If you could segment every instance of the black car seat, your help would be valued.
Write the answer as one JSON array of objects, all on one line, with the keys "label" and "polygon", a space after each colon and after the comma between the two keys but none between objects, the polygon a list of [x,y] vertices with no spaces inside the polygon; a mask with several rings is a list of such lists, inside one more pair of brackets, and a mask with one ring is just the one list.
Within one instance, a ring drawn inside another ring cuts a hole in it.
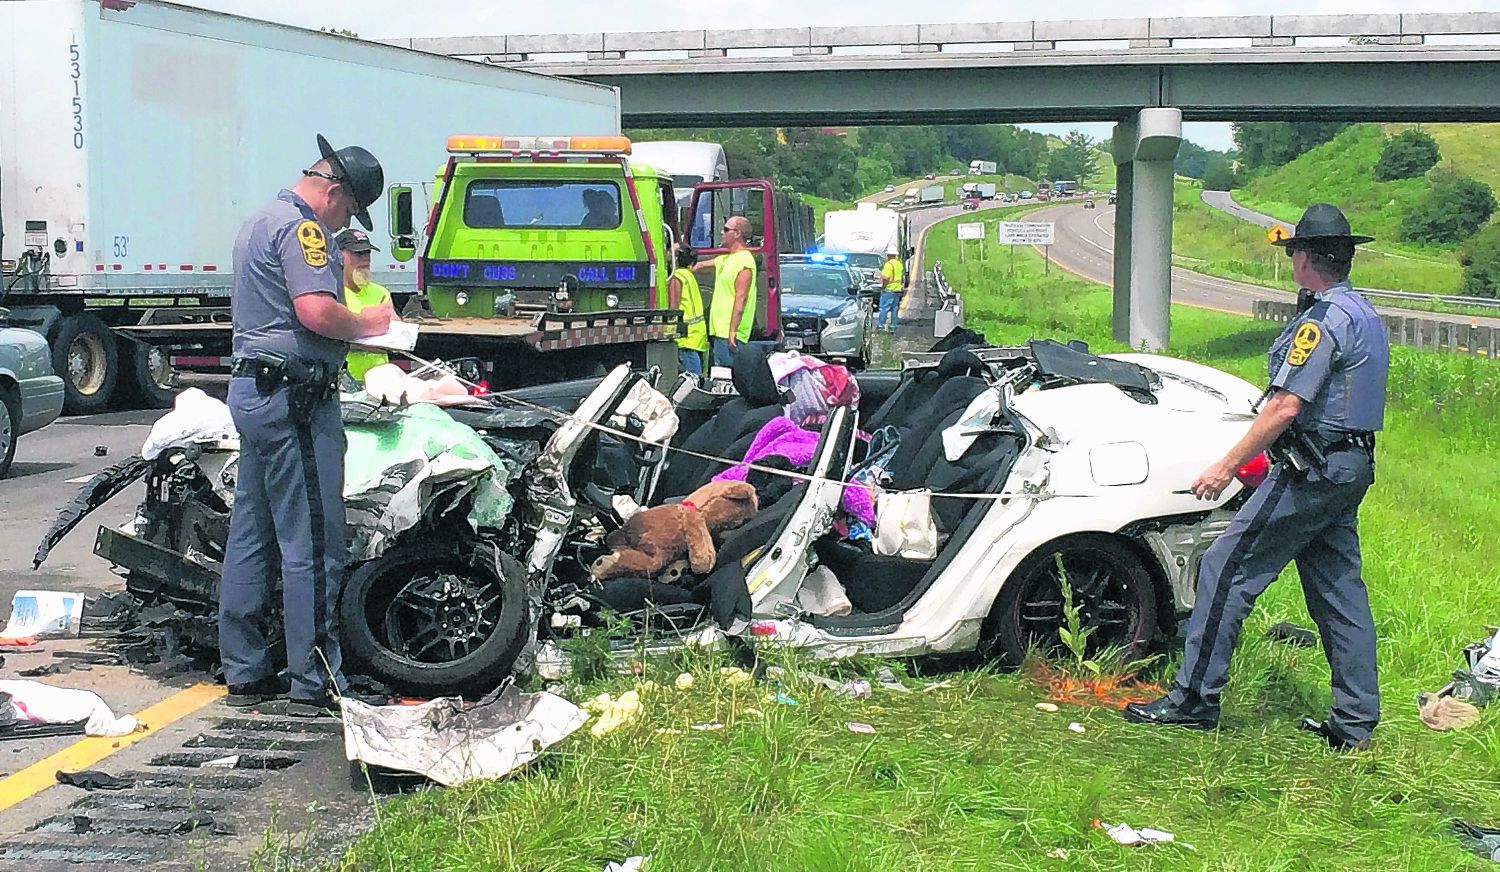
[{"label": "black car seat", "polygon": [[[730,400],[706,422],[686,437],[679,447],[696,453],[734,460],[741,460],[754,436],[765,424],[782,413],[782,393],[773,376],[768,361],[769,348],[742,343],[737,350],[732,368],[732,380],[738,396]],[[680,452],[672,452],[656,489],[657,499],[685,496],[727,467],[713,461]]]},{"label": "black car seat", "polygon": [[903,426],[912,422],[918,409],[928,402],[949,379],[961,376],[980,377],[986,370],[985,364],[967,348],[956,348],[947,352],[936,368],[911,370],[902,383],[861,427],[871,432],[887,425]]},{"label": "black car seat", "polygon": [[[983,379],[961,375],[946,382],[902,432],[902,443],[888,466],[891,490],[900,491],[925,488],[941,493],[979,493],[999,470],[1008,470],[1022,443],[1017,435],[1006,433],[982,433],[956,463],[946,459],[941,432],[959,421],[970,403],[989,386]],[[854,607],[865,613],[879,612],[898,603],[917,587],[932,566],[932,562],[873,554],[869,543],[824,538],[815,543],[819,557],[843,584]],[[934,497],[930,505],[941,540],[946,540],[963,522],[969,512],[989,507],[990,502],[954,497]]]}]

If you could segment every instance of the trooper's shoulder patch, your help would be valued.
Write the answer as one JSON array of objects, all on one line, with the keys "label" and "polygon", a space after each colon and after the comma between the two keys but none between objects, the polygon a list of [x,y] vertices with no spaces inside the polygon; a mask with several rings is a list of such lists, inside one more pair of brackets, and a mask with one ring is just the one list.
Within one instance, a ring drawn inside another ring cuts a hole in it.
[{"label": "trooper's shoulder patch", "polygon": [[1288,354],[1287,359],[1288,364],[1292,366],[1303,366],[1322,340],[1322,330],[1316,322],[1306,321],[1298,326],[1292,337],[1292,347]]},{"label": "trooper's shoulder patch", "polygon": [[326,266],[328,261],[327,242],[326,236],[322,228],[315,220],[303,220],[296,227],[295,231],[306,264],[311,267],[318,268]]}]

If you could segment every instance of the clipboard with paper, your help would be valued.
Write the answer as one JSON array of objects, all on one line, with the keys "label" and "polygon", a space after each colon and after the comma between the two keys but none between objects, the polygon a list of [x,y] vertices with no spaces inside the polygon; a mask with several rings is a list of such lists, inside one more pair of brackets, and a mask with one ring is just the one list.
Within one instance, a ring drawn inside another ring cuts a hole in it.
[{"label": "clipboard with paper", "polygon": [[415,347],[418,335],[418,326],[415,322],[392,320],[384,333],[352,340],[351,345],[365,348],[401,351],[412,351]]}]

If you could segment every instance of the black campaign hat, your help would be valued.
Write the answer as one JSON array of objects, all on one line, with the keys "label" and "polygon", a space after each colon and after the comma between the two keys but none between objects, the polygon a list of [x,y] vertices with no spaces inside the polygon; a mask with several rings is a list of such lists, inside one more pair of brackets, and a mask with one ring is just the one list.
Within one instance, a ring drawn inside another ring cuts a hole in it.
[{"label": "black campaign hat", "polygon": [[1329,203],[1315,203],[1308,206],[1295,228],[1293,235],[1273,242],[1277,246],[1286,246],[1318,240],[1335,241],[1345,241],[1356,245],[1373,241],[1373,237],[1353,235],[1348,220],[1341,210]]},{"label": "black campaign hat", "polygon": [[328,161],[337,180],[345,185],[355,200],[357,207],[354,217],[368,230],[374,229],[367,210],[380,196],[384,187],[383,171],[381,165],[369,151],[359,146],[347,146],[335,151],[324,136],[317,134],[317,142],[323,159]]}]

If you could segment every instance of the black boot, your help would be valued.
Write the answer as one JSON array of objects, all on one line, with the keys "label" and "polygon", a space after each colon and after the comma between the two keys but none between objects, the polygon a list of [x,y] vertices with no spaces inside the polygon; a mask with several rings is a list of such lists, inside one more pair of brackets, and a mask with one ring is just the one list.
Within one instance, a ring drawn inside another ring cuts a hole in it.
[{"label": "black boot", "polygon": [[[286,715],[297,717],[341,717],[341,711],[338,699],[327,693],[316,699],[305,699],[293,698],[288,701]],[[380,706],[388,704],[389,698],[383,695],[365,694],[350,689],[343,692],[339,697],[354,700],[371,705]]]},{"label": "black boot", "polygon": [[1179,706],[1168,697],[1163,697],[1149,703],[1133,703],[1126,706],[1122,713],[1126,720],[1138,724],[1176,726],[1205,731],[1218,729],[1218,715],[1205,709],[1189,709]]},{"label": "black boot", "polygon": [[288,695],[290,688],[289,680],[285,677],[273,675],[248,683],[229,685],[225,702],[228,706],[240,708],[256,706],[270,701],[284,698]]},{"label": "black boot", "polygon": [[1370,742],[1368,738],[1356,741],[1351,740],[1341,735],[1325,721],[1320,721],[1310,717],[1305,717],[1300,721],[1299,728],[1323,738],[1333,750],[1340,752],[1363,751],[1370,749]]}]

